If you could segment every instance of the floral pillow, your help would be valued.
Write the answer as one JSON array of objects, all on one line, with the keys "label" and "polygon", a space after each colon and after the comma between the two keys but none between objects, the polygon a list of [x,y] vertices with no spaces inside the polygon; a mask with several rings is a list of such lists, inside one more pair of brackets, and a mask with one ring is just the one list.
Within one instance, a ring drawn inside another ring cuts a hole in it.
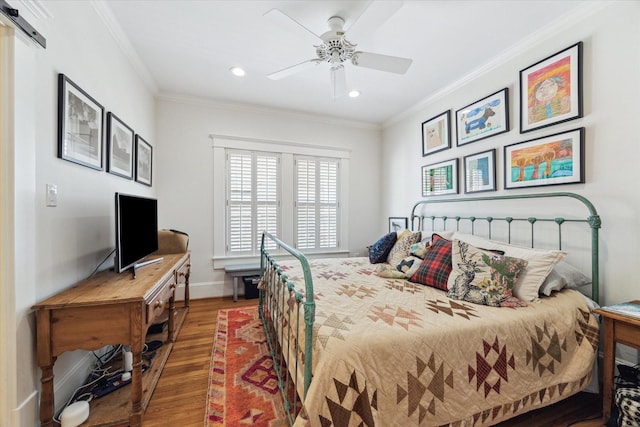
[{"label": "floral pillow", "polygon": [[449,290],[447,296],[452,299],[461,300],[473,303],[497,307],[519,307],[527,305],[513,296],[512,290],[520,274],[526,267],[528,262],[522,259],[501,255],[494,252],[477,248],[463,241],[454,239],[452,247],[452,270],[447,285]]},{"label": "floral pillow", "polygon": [[383,236],[370,247],[369,252],[369,259],[372,264],[385,262],[389,253],[393,247],[396,242],[397,238],[397,232],[391,232]]}]

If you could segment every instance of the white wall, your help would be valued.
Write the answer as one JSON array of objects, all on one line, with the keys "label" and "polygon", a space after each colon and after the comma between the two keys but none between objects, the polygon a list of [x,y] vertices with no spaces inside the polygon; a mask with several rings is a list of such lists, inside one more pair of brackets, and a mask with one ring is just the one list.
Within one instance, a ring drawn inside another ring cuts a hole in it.
[{"label": "white wall", "polygon": [[[384,126],[382,158],[405,158],[405,162],[384,162],[382,172],[382,217],[409,211],[416,200],[421,199],[420,172],[422,165],[496,148],[498,193],[570,191],[582,194],[594,203],[602,219],[601,239],[601,303],[608,304],[637,298],[637,280],[639,276],[635,268],[640,257],[640,248],[637,243],[640,232],[640,194],[635,186],[640,155],[637,125],[640,109],[637,99],[640,92],[640,1],[623,1],[589,5],[579,13],[542,33],[532,35],[527,43],[497,59],[482,74],[473,75],[444,89],[442,93]],[[579,41],[583,41],[584,118],[523,134],[519,134],[519,71]],[[525,190],[503,190],[503,146],[571,129],[586,127],[586,183],[536,188]],[[507,86],[510,93],[510,132],[455,148],[455,127],[452,132],[453,148],[421,158],[421,122],[450,109],[455,118],[455,111]]]},{"label": "white wall", "polygon": [[349,213],[346,222],[350,253],[364,255],[366,246],[383,230],[377,208],[380,203],[379,191],[380,133],[378,126],[364,123],[343,122],[338,120],[261,108],[222,104],[193,99],[164,96],[157,103],[156,183],[160,209],[159,227],[182,230],[189,234],[192,259],[191,293],[193,297],[232,295],[232,280],[225,277],[223,270],[213,270],[214,239],[224,239],[224,235],[214,235],[213,181],[214,177],[212,141],[209,134],[347,148],[351,151],[349,166]]},{"label": "white wall", "polygon": [[[138,76],[90,2],[60,1],[42,3],[46,9],[40,14],[32,14],[16,0],[13,5],[20,8],[20,13],[47,38],[47,49],[42,49],[26,39],[16,41],[15,127],[15,290],[16,342],[3,345],[9,351],[14,351],[17,362],[15,374],[19,379],[16,394],[16,425],[32,426],[36,424],[40,373],[35,361],[35,318],[30,309],[32,305],[86,277],[114,247],[114,195],[116,191],[147,195],[154,194],[153,189],[102,171],[97,171],[57,158],[57,137],[58,73],[64,73],[105,107],[105,112],[112,111],[153,144],[155,137],[155,115],[153,94]],[[93,356],[85,352],[64,353],[57,361],[54,369],[57,404],[68,397],[69,387],[76,388],[86,375],[81,362],[92,362]],[[49,183],[58,185],[58,207],[45,207],[45,185]]]}]

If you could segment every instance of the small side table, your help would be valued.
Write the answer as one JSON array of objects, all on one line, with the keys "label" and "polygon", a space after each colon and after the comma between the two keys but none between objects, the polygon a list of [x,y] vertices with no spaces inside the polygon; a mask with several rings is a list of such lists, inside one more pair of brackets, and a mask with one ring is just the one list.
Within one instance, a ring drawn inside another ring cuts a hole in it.
[{"label": "small side table", "polygon": [[233,279],[233,299],[235,303],[238,298],[238,284],[239,278],[247,276],[256,275],[261,274],[261,269],[259,264],[243,264],[241,265],[229,265],[225,266],[225,273],[230,275]]},{"label": "small side table", "polygon": [[[603,418],[605,422],[610,418],[613,392],[613,385],[615,361],[615,353],[616,343],[620,343],[629,346],[640,349],[640,317],[635,317],[616,312],[606,310],[606,307],[594,310],[594,312],[602,316],[604,329],[603,334],[604,347],[603,352]],[[640,300],[635,300],[631,303],[640,304]]]}]

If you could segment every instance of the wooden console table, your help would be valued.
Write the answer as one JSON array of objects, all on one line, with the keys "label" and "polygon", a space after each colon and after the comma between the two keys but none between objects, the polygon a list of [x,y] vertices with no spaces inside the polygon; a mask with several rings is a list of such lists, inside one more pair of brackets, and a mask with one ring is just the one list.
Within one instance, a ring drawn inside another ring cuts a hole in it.
[{"label": "wooden console table", "polygon": [[[178,254],[162,254],[163,261],[140,268],[134,280],[130,272],[119,274],[112,271],[104,271],[65,290],[33,306],[36,311],[37,331],[37,361],[42,371],[40,407],[40,422],[43,427],[53,427],[54,405],[53,368],[56,358],[64,352],[79,349],[91,351],[110,345],[130,345],[133,353],[133,370],[130,384],[91,402],[89,419],[82,426],[141,426],[144,413],[188,310],[189,296],[190,252]],[[169,312],[167,331],[160,334],[164,344],[158,349],[149,369],[142,374],[142,355],[148,327],[160,318],[167,308]],[[174,304],[175,288],[183,282],[186,290],[184,304],[178,308]]]}]

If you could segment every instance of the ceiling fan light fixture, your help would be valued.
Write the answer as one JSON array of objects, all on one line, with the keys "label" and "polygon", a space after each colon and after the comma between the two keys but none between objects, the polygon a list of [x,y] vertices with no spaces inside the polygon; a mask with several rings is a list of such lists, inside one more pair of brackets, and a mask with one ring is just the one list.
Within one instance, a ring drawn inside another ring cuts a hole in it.
[{"label": "ceiling fan light fixture", "polygon": [[240,67],[235,66],[230,68],[230,72],[234,75],[238,77],[242,77],[246,75],[246,74],[245,70]]}]

